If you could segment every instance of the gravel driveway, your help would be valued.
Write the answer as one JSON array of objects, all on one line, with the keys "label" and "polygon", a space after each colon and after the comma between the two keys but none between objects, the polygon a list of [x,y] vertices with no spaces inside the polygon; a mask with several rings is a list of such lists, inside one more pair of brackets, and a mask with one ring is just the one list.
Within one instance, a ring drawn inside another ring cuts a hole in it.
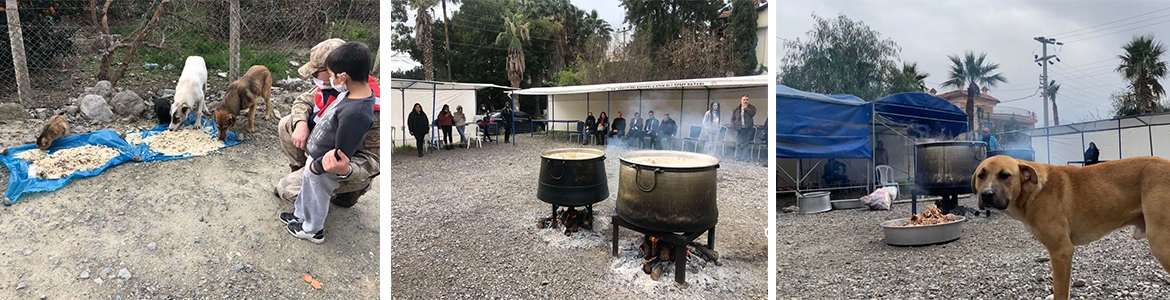
[{"label": "gravel driveway", "polygon": [[656,282],[640,271],[641,259],[636,257],[636,243],[642,238],[637,232],[622,229],[618,259],[611,256],[611,230],[609,218],[614,215],[614,198],[617,194],[619,157],[629,149],[609,146],[606,161],[611,197],[595,205],[596,224],[593,232],[582,231],[567,237],[552,229],[536,229],[537,218],[548,216],[550,206],[535,197],[541,150],[582,146],[564,141],[524,135],[516,146],[487,144],[483,148],[441,150],[419,158],[413,148],[393,153],[391,187],[394,192],[392,205],[393,245],[392,263],[393,296],[405,299],[463,298],[472,299],[518,298],[597,299],[599,294],[612,299],[683,298],[758,299],[767,298],[767,242],[764,232],[767,221],[767,168],[757,164],[722,161],[718,173],[720,219],[716,231],[716,250],[720,251],[722,267],[696,259],[688,261],[687,287],[675,285],[672,273],[666,273]]},{"label": "gravel driveway", "polygon": [[[277,217],[279,212],[292,212],[292,204],[278,199],[273,192],[274,183],[289,171],[275,132],[276,119],[264,120],[257,116],[256,135],[239,145],[201,157],[173,161],[125,164],[111,168],[96,177],[74,180],[55,192],[26,194],[14,205],[0,209],[0,299],[28,299],[44,296],[50,299],[173,299],[206,298],[232,299],[253,298],[284,299],[365,299],[378,297],[379,287],[379,185],[375,183],[353,208],[332,207],[326,226],[328,235],[323,245],[292,238]],[[32,142],[42,123],[35,120],[0,122],[0,148]],[[113,124],[102,126],[121,132],[149,127],[148,121],[131,124]],[[319,292],[301,279],[303,273],[312,273],[324,286]],[[8,171],[0,166],[0,181],[7,183]],[[91,125],[78,133],[98,129]]]},{"label": "gravel driveway", "polygon": [[[809,215],[780,212],[778,216],[777,281],[778,299],[811,299],[834,298],[861,299],[1042,299],[1050,294],[1051,270],[1043,246],[1028,233],[1022,223],[1006,216],[993,213],[990,218],[977,217],[964,224],[962,238],[948,244],[922,247],[895,247],[884,244],[880,222],[910,215],[910,204],[898,204],[890,211],[848,210]],[[1072,280],[1084,280],[1085,286],[1072,288],[1072,299],[1170,299],[1170,278],[1150,252],[1147,240],[1134,241],[1128,227],[1091,244],[1075,248]],[[974,199],[960,198],[960,204],[969,207],[977,205]]]}]

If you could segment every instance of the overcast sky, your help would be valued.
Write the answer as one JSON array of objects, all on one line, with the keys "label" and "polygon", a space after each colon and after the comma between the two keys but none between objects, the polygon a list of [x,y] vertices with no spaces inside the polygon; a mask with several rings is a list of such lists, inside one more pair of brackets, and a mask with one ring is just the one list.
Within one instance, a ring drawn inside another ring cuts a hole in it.
[{"label": "overcast sky", "polygon": [[938,88],[940,92],[949,91],[938,87],[946,79],[950,64],[947,55],[961,54],[965,51],[986,52],[990,61],[997,62],[1009,82],[989,91],[991,95],[1003,101],[1036,95],[1026,99],[1000,104],[1032,110],[1042,119],[1043,103],[1037,91],[1041,69],[1033,60],[1033,54],[1040,55],[1039,42],[1032,40],[1038,36],[1054,37],[1067,44],[1050,49],[1050,53],[1058,53],[1061,61],[1049,66],[1049,78],[1063,85],[1057,97],[1063,124],[1108,118],[1111,110],[1110,95],[1126,86],[1118,73],[1112,71],[1120,62],[1115,58],[1123,52],[1120,48],[1135,35],[1153,34],[1160,43],[1170,36],[1170,2],[1163,1],[836,1],[786,1],[774,4],[778,9],[776,27],[778,58],[782,59],[788,50],[782,44],[783,40],[798,38],[804,41],[813,24],[812,13],[824,18],[834,18],[841,13],[855,21],[861,21],[901,47],[901,60],[907,62],[917,62],[921,70],[931,74],[926,80],[929,88]]},{"label": "overcast sky", "polygon": [[[615,31],[620,30],[624,27],[624,19],[625,11],[621,5],[621,0],[572,0],[571,3],[587,13],[593,10],[597,10],[600,17],[608,22]],[[398,70],[411,69],[420,64],[410,58],[408,54],[391,51],[392,59],[391,61],[393,70]],[[414,16],[416,15],[414,11],[409,11],[408,16],[409,20],[408,25],[414,27]],[[448,4],[449,17],[451,12],[458,11],[459,5]],[[432,13],[441,20],[442,14],[438,6]],[[466,1],[478,1],[476,0],[463,0]],[[443,28],[435,28],[439,31]]]}]

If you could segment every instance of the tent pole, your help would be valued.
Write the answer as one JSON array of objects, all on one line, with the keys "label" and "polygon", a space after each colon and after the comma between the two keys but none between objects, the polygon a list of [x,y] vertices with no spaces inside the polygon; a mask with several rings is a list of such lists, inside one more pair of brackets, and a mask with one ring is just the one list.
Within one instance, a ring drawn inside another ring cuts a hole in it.
[{"label": "tent pole", "polygon": [[875,130],[875,123],[873,118],[875,107],[874,109],[874,104],[871,104],[870,128],[871,138],[870,144],[871,156],[869,162],[870,167],[867,171],[867,179],[869,191],[874,191],[874,172],[876,172],[875,147],[875,141],[877,137]]},{"label": "tent pole", "polygon": [[1152,140],[1152,126],[1149,126],[1147,123],[1147,130],[1149,138],[1150,144],[1150,156],[1154,156],[1154,148]]},{"label": "tent pole", "polygon": [[[611,97],[610,92],[607,91],[607,118],[612,113],[611,106]],[[613,130],[611,129],[607,127],[607,130]],[[612,121],[609,123],[612,124]],[[608,133],[605,135],[608,136]]]},{"label": "tent pole", "polygon": [[639,114],[641,113],[642,99],[642,91],[643,90],[639,89],[639,105],[638,110]]},{"label": "tent pole", "polygon": [[587,98],[587,102],[586,100],[587,106],[587,112],[590,112],[590,95],[592,94],[587,92],[586,94]]},{"label": "tent pole", "polygon": [[1117,120],[1118,126],[1118,140],[1119,138],[1118,149],[1119,155],[1118,159],[1123,159],[1124,157],[1122,153],[1124,153],[1122,151],[1123,139],[1121,135],[1121,126],[1120,119]]},{"label": "tent pole", "polygon": [[517,109],[514,91],[509,93],[510,98],[511,110],[510,114],[512,115],[510,124],[507,124],[507,134],[511,134],[512,139],[511,141],[513,146],[515,146],[517,138],[512,130],[514,129],[515,122],[514,115],[515,117],[514,111]]},{"label": "tent pole", "polygon": [[[678,122],[678,127],[676,130],[676,134],[679,134],[682,128],[686,128],[683,126],[684,116],[684,98],[685,88],[681,88],[680,91],[680,111],[678,117],[679,121]],[[680,145],[680,151],[681,149],[681,143]]]},{"label": "tent pole", "polygon": [[[436,118],[437,121],[437,117],[435,114],[435,107],[437,104],[437,85],[432,84],[432,113],[431,117]],[[427,125],[430,131],[432,132],[431,137],[431,144],[435,143],[435,139],[438,134],[437,129],[433,125],[433,120],[429,120]]]},{"label": "tent pole", "polygon": [[[407,130],[406,125],[407,127],[406,113],[402,111],[402,125],[403,143],[406,144],[407,142]],[[402,96],[401,100],[402,104],[402,107],[405,108],[405,89],[401,89],[403,90],[400,90]],[[412,108],[409,110],[413,110],[413,106]]]}]

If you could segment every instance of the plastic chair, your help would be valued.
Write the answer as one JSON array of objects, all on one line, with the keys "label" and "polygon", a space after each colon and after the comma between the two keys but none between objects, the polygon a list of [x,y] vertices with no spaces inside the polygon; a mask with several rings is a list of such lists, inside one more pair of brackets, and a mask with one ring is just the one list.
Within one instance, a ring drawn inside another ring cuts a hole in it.
[{"label": "plastic chair", "polygon": [[394,126],[390,126],[391,141],[392,145],[391,149],[392,153],[396,148],[396,144],[395,135],[396,127]]},{"label": "plastic chair", "polygon": [[479,135],[479,129],[478,124],[474,123],[468,123],[464,131],[467,139],[466,148],[471,148],[472,144],[475,144],[477,147],[482,148],[482,139]]},{"label": "plastic chair", "polygon": [[767,144],[768,144],[765,136],[761,136],[757,129],[757,133],[753,135],[752,141],[749,145],[751,146],[753,151],[755,151],[754,157],[758,158],[762,157],[762,154],[766,152]]},{"label": "plastic chair", "polygon": [[571,143],[572,141],[572,137],[577,136],[579,137],[579,142],[584,142],[584,132],[585,126],[584,122],[580,121],[578,121],[576,130],[568,133],[568,138]]},{"label": "plastic chair", "polygon": [[699,138],[702,132],[702,126],[690,126],[690,132],[689,136],[682,139],[682,145],[680,145],[681,150],[685,151],[685,146],[688,142],[693,144],[693,152],[698,152],[697,149]]},{"label": "plastic chair", "polygon": [[880,181],[878,184],[879,187],[893,186],[897,186],[897,182],[893,181],[892,174],[893,168],[888,165],[879,165],[875,167],[880,177]]}]

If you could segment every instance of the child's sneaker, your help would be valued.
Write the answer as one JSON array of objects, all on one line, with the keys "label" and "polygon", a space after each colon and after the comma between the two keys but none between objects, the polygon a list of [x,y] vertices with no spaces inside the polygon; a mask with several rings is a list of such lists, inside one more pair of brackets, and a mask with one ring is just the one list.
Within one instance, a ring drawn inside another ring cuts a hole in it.
[{"label": "child's sneaker", "polygon": [[280,219],[284,224],[288,224],[296,222],[298,223],[302,222],[297,218],[296,219],[295,214],[291,213],[281,213],[279,217]]},{"label": "child's sneaker", "polygon": [[319,244],[324,242],[324,236],[323,234],[324,230],[322,229],[315,233],[308,233],[303,231],[302,223],[298,222],[289,223],[287,227],[289,232],[295,237],[307,240],[311,242]]}]

